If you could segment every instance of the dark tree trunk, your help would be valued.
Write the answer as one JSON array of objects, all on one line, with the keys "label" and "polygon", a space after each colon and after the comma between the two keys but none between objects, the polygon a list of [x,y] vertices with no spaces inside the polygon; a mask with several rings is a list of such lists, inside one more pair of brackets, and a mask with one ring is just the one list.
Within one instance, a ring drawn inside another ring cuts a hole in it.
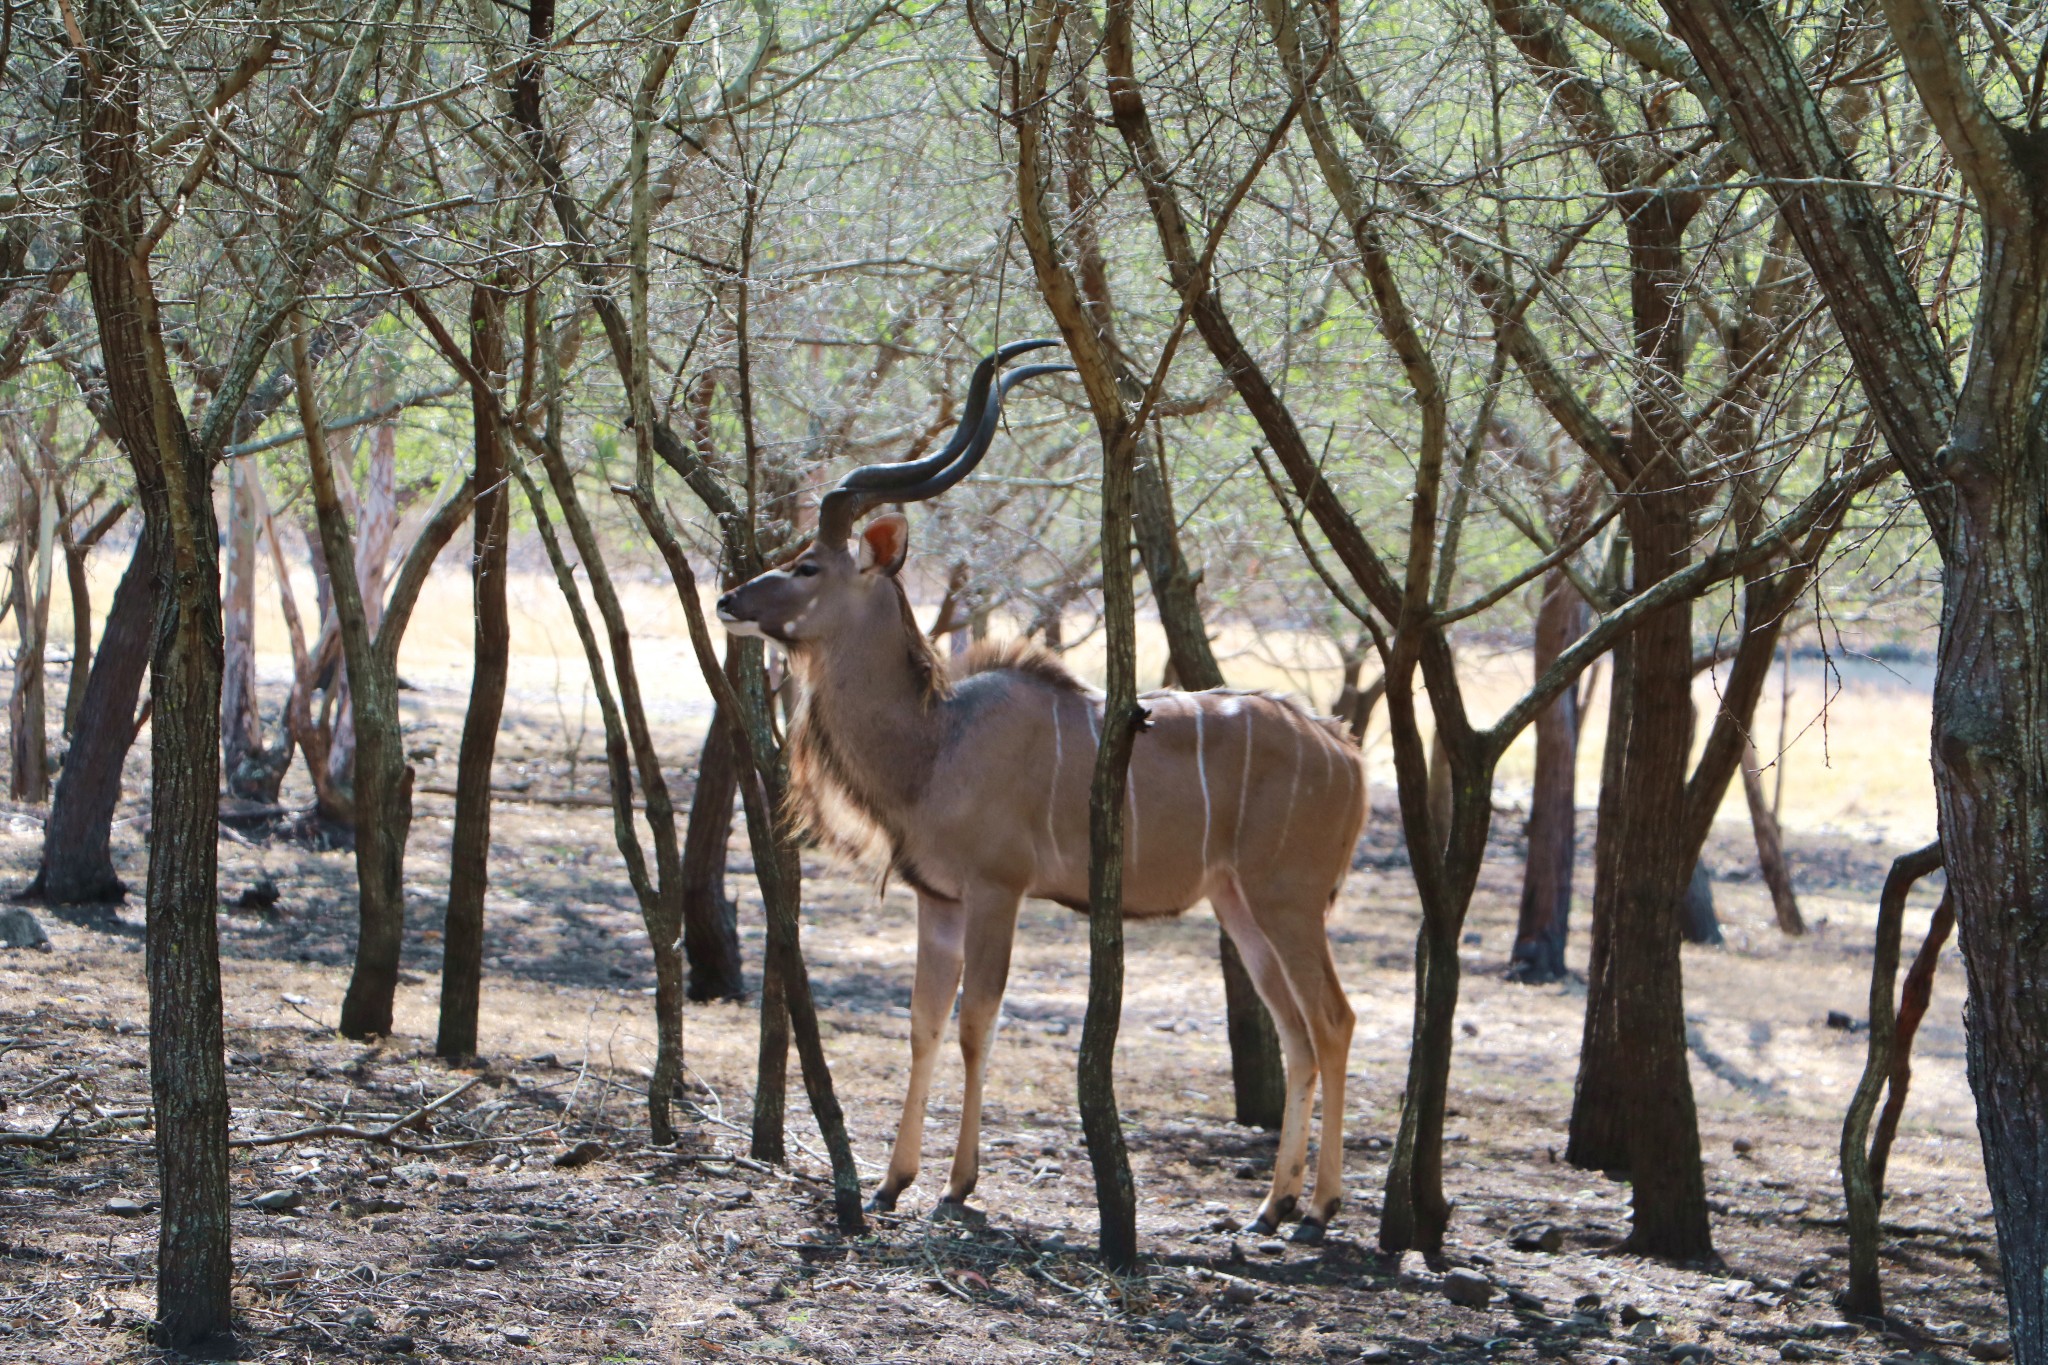
[{"label": "dark tree trunk", "polygon": [[[156,1336],[160,1344],[177,1349],[226,1336],[232,1331],[232,1260],[227,1151],[228,1101],[225,1080],[216,922],[221,642],[215,524],[207,460],[196,450],[173,396],[152,288],[139,260],[146,181],[139,157],[141,78],[129,12],[113,0],[93,0],[82,8],[100,90],[82,103],[83,245],[113,425],[133,469],[146,528],[135,562],[156,572],[158,589],[150,663],[152,682],[151,820],[146,918],[150,1069],[160,1196]],[[128,712],[108,716],[124,750],[132,735]],[[101,658],[117,658],[122,648],[110,637]],[[107,777],[118,790],[118,750]]]},{"label": "dark tree trunk", "polygon": [[94,655],[93,646],[90,583],[85,562],[92,546],[77,544],[67,532],[63,542],[67,580],[72,613],[73,635],[72,659],[67,678],[62,733],[68,742],[76,735],[83,710],[86,687]]},{"label": "dark tree trunk", "polygon": [[[727,855],[739,775],[739,759],[728,716],[716,709],[699,756],[698,771],[686,827],[682,859],[684,948],[688,971],[687,998],[692,1001],[744,1000],[746,995],[737,925],[737,906],[726,894]],[[726,666],[728,679],[737,677],[730,658]]]},{"label": "dark tree trunk", "polygon": [[1911,480],[1944,561],[1942,632],[1934,692],[1932,754],[1941,838],[1969,980],[1968,1055],[2016,1356],[2023,1365],[2048,1365],[2048,1080],[2048,890],[2048,758],[2039,721],[2048,687],[2048,550],[2038,510],[2048,502],[2048,409],[2042,379],[2048,346],[2048,202],[2037,129],[2024,132],[1992,113],[1941,9],[1900,0],[1883,7],[1920,101],[1976,202],[1978,271],[1968,369],[1957,384],[1947,338],[1937,332],[1882,213],[1841,146],[1769,12],[1736,0],[1664,0],[1667,13],[1747,146],[1758,174],[1800,189],[1779,191],[1779,202],[1833,314],[1887,442]]},{"label": "dark tree trunk", "polygon": [[120,798],[123,766],[135,734],[134,717],[143,679],[149,667],[160,591],[153,559],[158,529],[145,521],[113,599],[79,704],[72,741],[55,787],[39,870],[25,894],[56,904],[119,902],[127,891],[114,870],[110,846],[112,819]]},{"label": "dark tree trunk", "polygon": [[[1612,652],[1607,730],[1603,751],[1595,836],[1595,886],[1587,976],[1589,986],[1579,1065],[1565,1159],[1581,1169],[1624,1170],[1629,1159],[1617,1088],[1624,1080],[1609,1054],[1615,1045],[1617,1025],[1613,1015],[1615,997],[1611,991],[1593,992],[1591,983],[1610,979],[1613,917],[1605,913],[1601,890],[1616,885],[1616,868],[1623,854],[1621,806],[1625,792],[1622,777],[1632,717],[1634,652],[1632,639],[1623,639]],[[1588,1062],[1587,1049],[1599,1048],[1598,1063]]]},{"label": "dark tree trunk", "polygon": [[[1576,772],[1581,724],[1578,688],[1568,687],[1537,717],[1535,773],[1526,833],[1527,850],[1517,932],[1508,975],[1511,979],[1531,983],[1555,981],[1563,977],[1576,854]],[[1588,606],[1565,574],[1556,571],[1546,577],[1534,633],[1534,671],[1539,676],[1584,632]]]},{"label": "dark tree trunk", "polygon": [[1712,888],[1712,878],[1704,863],[1695,858],[1680,899],[1679,912],[1681,936],[1686,943],[1702,946],[1719,946],[1725,941],[1718,921]]},{"label": "dark tree trunk", "polygon": [[[1628,666],[1615,669],[1614,727],[1621,735],[1611,790],[1603,789],[1594,917],[1605,934],[1590,975],[1585,1033],[1567,1157],[1576,1165],[1628,1169],[1633,1185],[1633,1250],[1682,1261],[1712,1254],[1684,1025],[1678,906],[1688,870],[1685,800],[1692,730],[1690,605],[1685,603],[1648,617],[1630,639]],[[1627,509],[1635,591],[1642,591],[1684,563],[1689,543],[1689,519],[1682,491],[1638,498]]]},{"label": "dark tree trunk", "polygon": [[[447,1058],[465,1058],[477,1055],[485,907],[491,834],[491,778],[509,668],[510,629],[506,589],[509,498],[506,440],[498,422],[496,393],[473,393],[474,488],[478,490],[473,523],[472,588],[474,619],[474,670],[458,760],[436,1053]],[[504,292],[481,283],[472,290],[470,319],[471,361],[478,373],[497,381],[506,369]]]},{"label": "dark tree trunk", "polygon": [[[1179,686],[1192,691],[1222,687],[1225,681],[1208,639],[1197,593],[1198,582],[1182,554],[1171,494],[1161,463],[1164,453],[1155,441],[1135,472],[1136,539],[1168,645],[1169,667]],[[1247,1126],[1278,1130],[1284,1113],[1286,1077],[1277,1031],[1231,938],[1219,928],[1219,953],[1224,984],[1227,1034],[1231,1050],[1235,1122]]]}]

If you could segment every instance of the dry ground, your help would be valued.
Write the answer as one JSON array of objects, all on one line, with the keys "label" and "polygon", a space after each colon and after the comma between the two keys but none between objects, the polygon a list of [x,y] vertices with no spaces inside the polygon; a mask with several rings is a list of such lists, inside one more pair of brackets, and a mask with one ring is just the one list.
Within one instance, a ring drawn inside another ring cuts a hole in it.
[{"label": "dry ground", "polygon": [[[1885,1272],[1898,1319],[1889,1334],[1843,1323],[1831,1302],[1846,1269],[1834,1146],[1864,1040],[1825,1023],[1830,1010],[1863,1016],[1875,889],[1903,843],[1795,821],[1794,861],[1813,935],[1779,937],[1741,829],[1723,829],[1710,853],[1729,945],[1687,951],[1688,1009],[1720,1264],[1680,1270],[1620,1254],[1628,1187],[1560,1164],[1584,988],[1505,985],[1519,856],[1507,814],[1470,923],[1447,1181],[1457,1204],[1446,1267],[1375,1257],[1376,1207],[1405,1064],[1416,915],[1394,825],[1375,821],[1331,926],[1360,1018],[1349,1091],[1348,1203],[1325,1249],[1263,1244],[1229,1229],[1255,1207],[1272,1140],[1233,1125],[1213,923],[1206,911],[1134,929],[1118,1082],[1136,1170],[1147,1274],[1115,1281],[1094,1265],[1091,1178],[1072,1107],[1072,1069],[1084,997],[1085,925],[1065,910],[1027,905],[990,1090],[979,1226],[925,1222],[957,1119],[958,1061],[942,1063],[923,1180],[869,1238],[843,1243],[831,1229],[809,1115],[793,1085],[791,1171],[744,1160],[756,1018],[746,1006],[691,1007],[686,1024],[697,1111],[675,1150],[648,1148],[637,1094],[650,1050],[647,944],[601,809],[507,802],[498,808],[483,1028],[489,1064],[456,1071],[431,1058],[450,800],[464,679],[409,653],[406,707],[422,787],[409,862],[410,924],[398,1036],[366,1048],[332,1033],[353,936],[350,856],[283,843],[222,845],[224,900],[265,875],[283,892],[275,914],[221,915],[235,1132],[271,1135],[334,1120],[376,1127],[470,1081],[476,1084],[404,1138],[417,1152],[322,1137],[236,1153],[238,1300],[250,1358],[571,1361],[1119,1361],[1685,1359],[1702,1346],[1719,1359],[1960,1360],[2004,1336],[1993,1240],[1961,1057],[1960,966],[1945,963],[1893,1172]],[[93,1133],[61,1147],[0,1146],[0,1360],[44,1363],[144,1359],[154,1252],[139,905],[109,915],[46,916],[55,951],[0,955],[0,1127]],[[913,904],[812,865],[804,937],[840,1094],[863,1162],[884,1159],[906,1070]],[[1924,700],[1873,682],[1837,700],[1836,750],[1873,830],[1912,829],[1924,740]],[[597,790],[595,716],[572,763],[577,688],[527,660],[510,711],[498,780],[533,797]],[[0,816],[0,881],[25,882],[41,837],[32,811]],[[681,786],[702,720],[693,697],[664,701],[665,751]],[[1462,1265],[1528,1297],[1465,1309],[1442,1297],[1440,1271]],[[734,870],[749,963],[760,961],[759,912],[741,845]],[[1564,1231],[1560,1253],[1513,1250],[1508,1229],[1540,1219]],[[139,882],[143,811],[131,805],[116,838],[124,869]],[[269,1213],[248,1201],[280,1188],[303,1196],[295,1212]],[[596,1161],[562,1169],[555,1157],[585,1139],[605,1144]],[[1915,941],[1932,901],[1922,893],[1907,924]],[[1841,735],[1889,738],[1844,756]]]}]

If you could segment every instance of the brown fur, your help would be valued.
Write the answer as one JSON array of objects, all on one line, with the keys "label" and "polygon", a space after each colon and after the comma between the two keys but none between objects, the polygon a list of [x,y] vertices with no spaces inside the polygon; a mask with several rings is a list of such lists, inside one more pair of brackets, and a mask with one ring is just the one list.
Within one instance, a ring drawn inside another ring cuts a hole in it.
[{"label": "brown fur", "polygon": [[[795,827],[841,857],[872,870],[884,871],[900,859],[901,834],[890,827],[879,802],[863,789],[856,774],[838,753],[824,727],[817,724],[804,697],[799,695],[785,745],[791,774],[785,805]],[[943,660],[916,622],[914,611],[899,580],[890,579],[899,603],[904,643],[922,701],[928,709],[952,696],[953,682]],[[802,682],[806,651],[794,648],[790,653]],[[1066,671],[1048,659],[1055,671]]]},{"label": "brown fur", "polygon": [[1076,694],[1084,694],[1089,690],[1058,657],[1043,647],[1025,639],[978,642],[970,649],[958,674],[962,678],[998,671],[1018,672],[1051,687]]}]

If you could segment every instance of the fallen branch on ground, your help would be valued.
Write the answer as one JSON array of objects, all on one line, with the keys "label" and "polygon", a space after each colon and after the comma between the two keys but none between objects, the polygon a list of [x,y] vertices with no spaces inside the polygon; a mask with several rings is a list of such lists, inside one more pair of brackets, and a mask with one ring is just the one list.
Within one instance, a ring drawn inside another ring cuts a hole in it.
[{"label": "fallen branch on ground", "polygon": [[345,1124],[328,1124],[316,1125],[286,1133],[230,1139],[230,1148],[258,1148],[314,1140],[336,1139],[365,1141],[408,1151],[450,1150],[454,1147],[476,1145],[503,1139],[478,1139],[452,1144],[411,1145],[398,1138],[398,1134],[468,1092],[486,1078],[478,1076],[381,1128],[367,1129]]}]

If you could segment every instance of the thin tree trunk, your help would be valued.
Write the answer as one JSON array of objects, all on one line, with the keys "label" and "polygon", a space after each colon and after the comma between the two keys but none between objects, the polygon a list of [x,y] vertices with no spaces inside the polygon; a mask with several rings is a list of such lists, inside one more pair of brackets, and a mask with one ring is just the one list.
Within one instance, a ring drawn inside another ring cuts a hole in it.
[{"label": "thin tree trunk", "polygon": [[222,709],[223,763],[227,794],[244,800],[269,804],[264,797],[275,795],[269,789],[258,700],[255,649],[255,583],[258,559],[259,520],[250,483],[257,473],[248,459],[228,461],[228,479],[225,580],[223,596],[224,657]]},{"label": "thin tree trunk", "polygon": [[[1056,236],[1047,199],[1054,173],[1050,134],[1043,111],[1063,51],[1062,30],[1069,17],[1054,0],[1037,0],[1025,21],[1023,61],[1011,69],[1011,101],[1015,110],[1015,162],[1020,231],[1033,263],[1038,289],[1055,319],[1088,395],[1103,455],[1099,534],[1107,671],[1102,731],[1090,788],[1089,987],[1077,1068],[1077,1099],[1096,1189],[1100,1256],[1111,1270],[1127,1274],[1137,1262],[1136,1197],[1113,1081],[1124,982],[1123,863],[1128,762],[1143,712],[1136,702],[1135,614],[1130,559],[1135,476],[1144,431],[1134,427],[1119,388],[1121,365],[1106,317],[1094,315],[1107,290],[1085,282],[1102,274],[1102,259],[1093,242],[1092,206],[1077,202],[1088,194],[1085,163],[1078,157],[1068,170],[1069,209],[1082,227],[1078,262],[1069,263],[1062,234]],[[1129,68],[1129,7],[1112,4],[1104,31],[1112,72]],[[1091,113],[1074,101],[1075,150],[1085,150]]]},{"label": "thin tree trunk", "polygon": [[48,617],[55,539],[55,493],[47,481],[54,476],[46,470],[42,481],[26,484],[21,503],[21,539],[17,542],[16,613],[19,635],[9,712],[11,749],[10,794],[14,800],[40,803],[48,798],[50,777],[45,686]]},{"label": "thin tree trunk", "polygon": [[[397,518],[395,495],[395,423],[387,420],[374,428],[363,486],[356,502],[355,552],[352,558],[338,561],[330,546],[324,557],[330,566],[337,562],[353,564],[367,634],[373,639],[380,627],[388,561]],[[344,634],[344,668],[336,692],[336,711],[328,762],[329,781],[340,791],[352,791],[358,748],[355,690]],[[347,512],[336,502],[345,526]]]},{"label": "thin tree trunk", "polygon": [[[1181,688],[1200,691],[1223,686],[1225,681],[1210,644],[1197,595],[1197,577],[1189,570],[1181,545],[1160,443],[1155,440],[1138,462],[1134,494],[1137,543],[1168,645],[1169,667]],[[1226,1028],[1231,1051],[1235,1122],[1243,1125],[1277,1131],[1284,1114],[1286,1079],[1277,1031],[1231,938],[1219,925],[1218,938],[1226,1008]]]},{"label": "thin tree trunk", "polygon": [[[727,853],[740,774],[739,759],[728,716],[716,708],[701,751],[682,853],[684,947],[688,971],[687,998],[692,1001],[744,1000],[746,994],[737,928],[737,906],[726,894]],[[726,666],[728,680],[737,678],[730,652]]]},{"label": "thin tree trunk", "polygon": [[[342,1004],[339,1029],[345,1037],[362,1039],[391,1033],[404,926],[403,857],[411,819],[411,772],[402,752],[395,673],[379,656],[372,615],[356,573],[335,574],[332,596],[350,679],[356,746],[351,794],[358,886],[358,938],[351,979]],[[292,339],[299,405],[320,538],[329,564],[351,565],[357,562],[328,450],[303,330],[295,330]]]},{"label": "thin tree trunk", "polygon": [[68,742],[75,736],[82,713],[86,686],[94,656],[90,583],[85,562],[92,546],[78,543],[66,526],[62,540],[72,617],[73,638],[72,659],[67,678],[62,733]]},{"label": "thin tree trunk", "polygon": [[[1581,722],[1578,688],[1564,688],[1553,703],[1537,716],[1535,773],[1526,833],[1527,850],[1517,932],[1508,975],[1511,980],[1535,983],[1560,980],[1566,973],[1565,957],[1576,857],[1576,773]],[[1539,677],[1584,632],[1588,605],[1563,572],[1547,574],[1535,625],[1534,670]]]},{"label": "thin tree trunk", "polygon": [[1923,942],[1901,986],[1890,1075],[1887,1084],[1885,1103],[1874,1126],[1869,1155],[1870,1179],[1877,1198],[1882,1200],[1889,1155],[1897,1133],[1912,1078],[1911,1053],[1918,1029],[1931,1003],[1932,983],[1942,952],[1955,926],[1954,898],[1944,889]]},{"label": "thin tree trunk", "polygon": [[1771,799],[1764,792],[1760,771],[1760,760],[1753,743],[1746,741],[1740,770],[1756,843],[1761,871],[1771,895],[1779,929],[1789,937],[1803,936],[1806,931],[1783,850],[1782,837]]},{"label": "thin tree trunk", "polygon": [[1869,999],[1868,1040],[1865,1066],[1845,1118],[1841,1140],[1840,1159],[1850,1245],[1850,1280],[1843,1307],[1874,1318],[1883,1312],[1878,1263],[1879,1220],[1882,1192],[1881,1176],[1874,1175],[1867,1139],[1879,1096],[1893,1077],[1897,1039],[1893,1001],[1905,902],[1915,883],[1943,865],[1943,848],[1938,841],[1895,860],[1880,895]]},{"label": "thin tree trunk", "polygon": [[133,723],[144,677],[150,665],[160,589],[154,561],[158,530],[145,520],[112,601],[79,704],[71,745],[56,783],[38,872],[25,894],[55,904],[119,902],[128,891],[114,870],[110,842],[113,817],[120,798],[123,767],[135,733]]},{"label": "thin tree trunk", "polygon": [[[474,668],[458,760],[436,1052],[445,1058],[476,1056],[491,829],[491,777],[509,670],[510,627],[506,587],[509,498],[506,438],[498,422],[496,393],[472,393],[474,459],[472,481],[478,496],[473,514],[472,593],[474,617]],[[477,284],[471,293],[470,338],[472,363],[479,374],[500,382],[506,368],[505,293],[493,284]]]}]

